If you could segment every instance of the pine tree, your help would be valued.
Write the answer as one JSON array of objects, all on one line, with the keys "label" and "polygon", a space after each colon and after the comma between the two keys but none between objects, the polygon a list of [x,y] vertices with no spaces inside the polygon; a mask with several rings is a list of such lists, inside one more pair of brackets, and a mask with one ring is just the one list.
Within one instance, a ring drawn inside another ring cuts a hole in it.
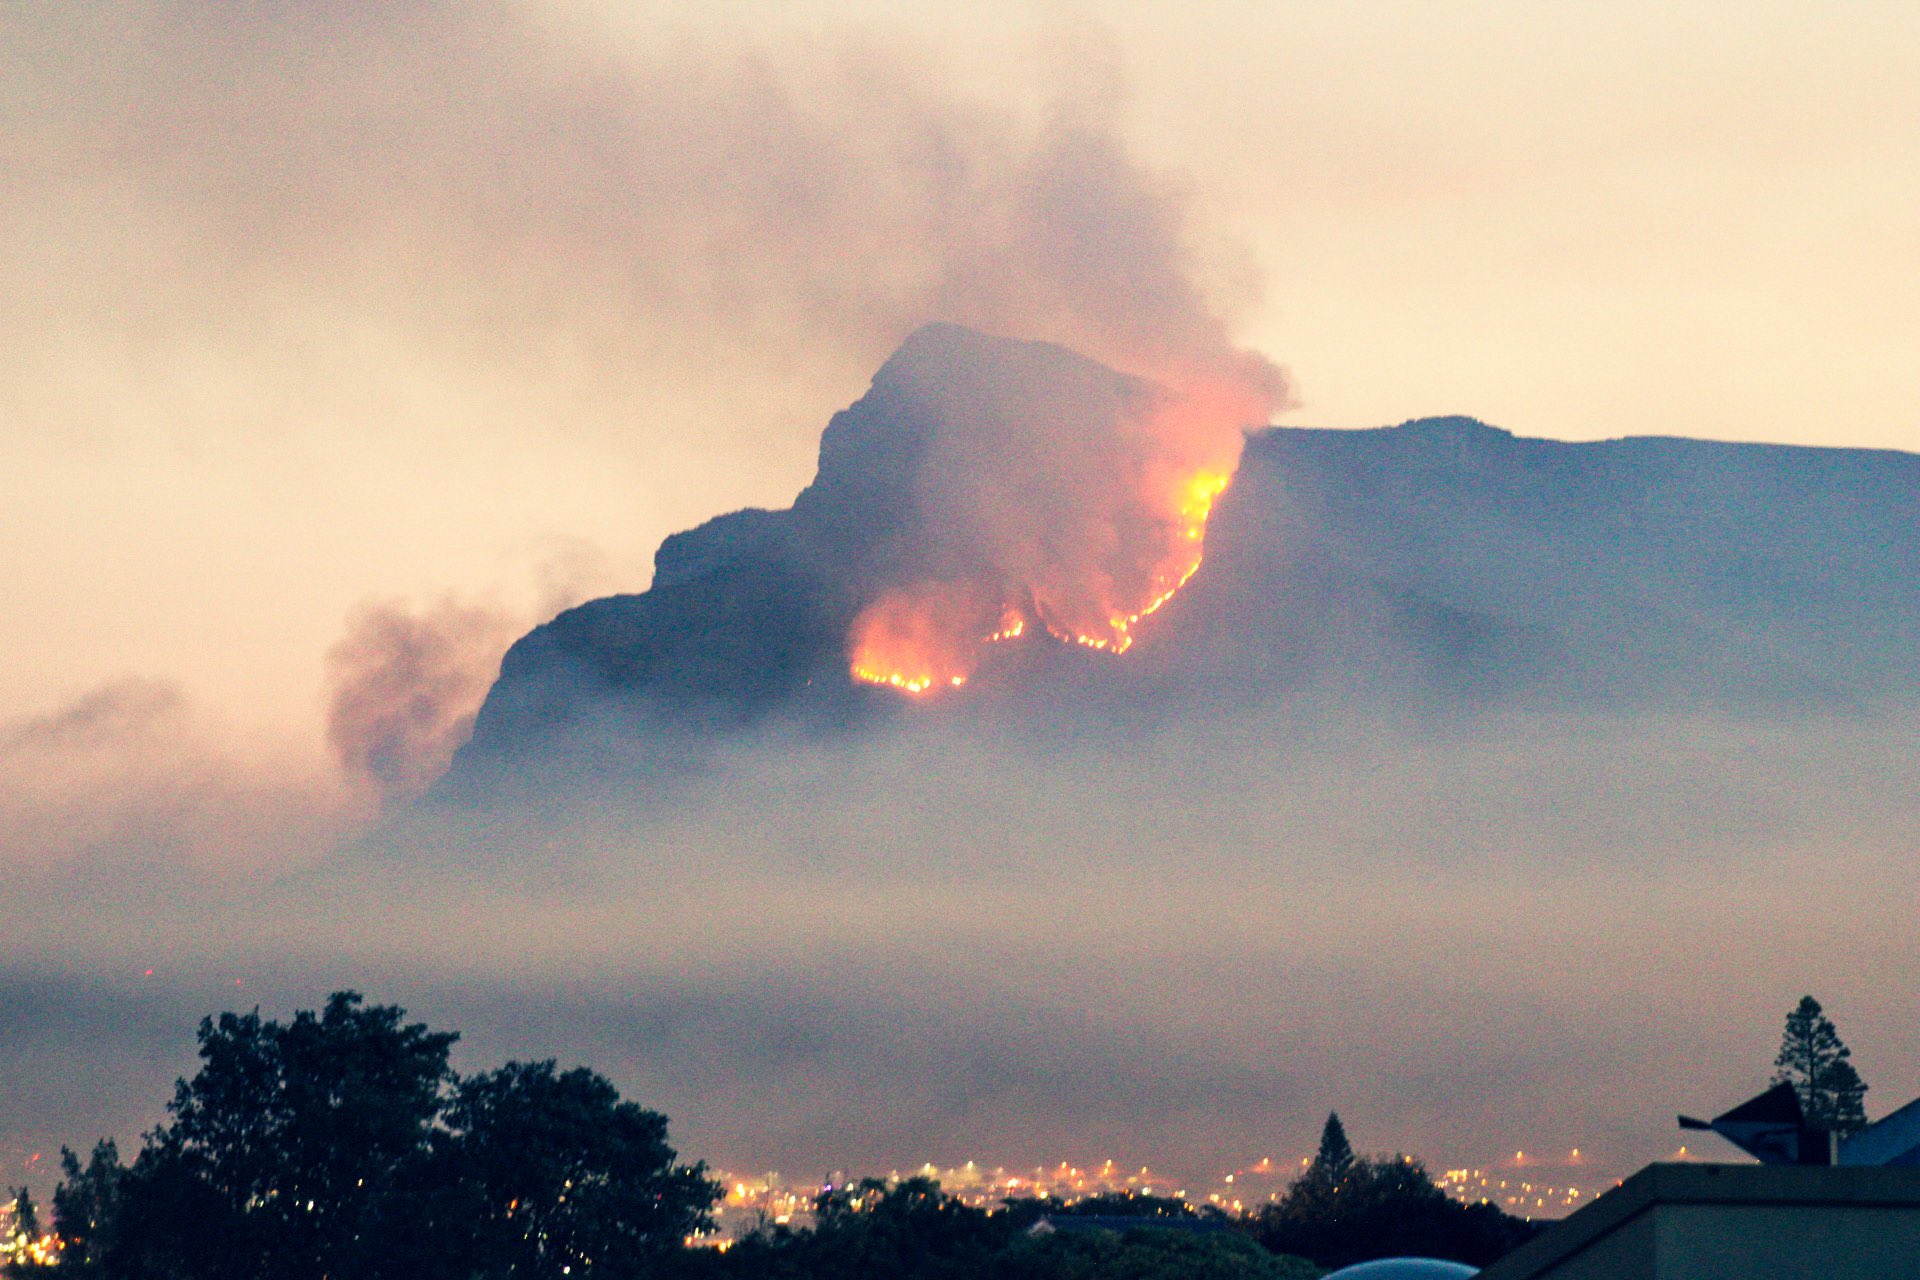
[{"label": "pine tree", "polygon": [[53,1193],[53,1228],[61,1243],[61,1276],[85,1280],[105,1274],[106,1260],[114,1244],[126,1169],[121,1163],[116,1144],[110,1139],[98,1141],[84,1167],[73,1150],[61,1148],[63,1178]]},{"label": "pine tree", "polygon": [[1361,1169],[1336,1113],[1330,1113],[1323,1129],[1319,1149],[1315,1157],[1290,1185],[1284,1201],[1289,1213],[1301,1218],[1314,1218],[1333,1213],[1345,1186]]},{"label": "pine tree", "polygon": [[1773,1082],[1793,1084],[1809,1124],[1818,1129],[1848,1135],[1866,1124],[1863,1100],[1867,1087],[1850,1062],[1850,1051],[1817,1000],[1808,994],[1787,1016]]},{"label": "pine tree", "polygon": [[1346,1173],[1353,1166],[1354,1154],[1337,1113],[1330,1113],[1324,1125],[1319,1147],[1314,1163],[1324,1172],[1336,1178]]}]

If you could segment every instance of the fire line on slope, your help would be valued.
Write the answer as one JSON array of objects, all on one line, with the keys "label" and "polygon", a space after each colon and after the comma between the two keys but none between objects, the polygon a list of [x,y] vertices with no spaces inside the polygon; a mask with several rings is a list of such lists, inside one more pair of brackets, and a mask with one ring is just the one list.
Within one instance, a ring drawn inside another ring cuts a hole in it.
[{"label": "fire line on slope", "polygon": [[1132,648],[1136,624],[1162,609],[1192,577],[1203,561],[1206,523],[1215,502],[1231,481],[1231,471],[1204,467],[1185,476],[1162,501],[1168,510],[1154,522],[1160,531],[1144,579],[1127,600],[1113,599],[1120,591],[1111,574],[1105,584],[1069,583],[1070,594],[1093,595],[1101,607],[1097,614],[1028,580],[991,594],[970,582],[927,582],[885,594],[861,612],[849,632],[849,670],[853,679],[917,696],[967,684],[985,647],[1022,638],[1034,623],[1054,640],[1118,656]]}]

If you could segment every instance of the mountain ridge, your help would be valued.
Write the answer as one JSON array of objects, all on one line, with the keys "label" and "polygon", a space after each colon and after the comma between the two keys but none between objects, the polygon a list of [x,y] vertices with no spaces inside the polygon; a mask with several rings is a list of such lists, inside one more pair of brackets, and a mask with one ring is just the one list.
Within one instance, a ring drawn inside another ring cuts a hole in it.
[{"label": "mountain ridge", "polygon": [[[1677,699],[1788,706],[1911,697],[1920,679],[1920,454],[1648,436],[1571,443],[1524,436],[1459,414],[1361,430],[1276,426],[1249,432],[1237,477],[1215,507],[1201,570],[1124,657],[1072,655],[1078,679],[1151,689],[1219,680],[1271,689],[1344,683],[1360,698],[1386,688],[1433,706],[1520,699],[1551,705],[1605,705]],[[588,602],[537,627],[513,646],[452,772],[457,784],[501,765],[563,759],[597,734],[614,754],[670,739],[685,746],[774,717],[838,730],[900,711],[899,695],[855,684],[846,674],[846,631],[860,607],[887,586],[952,570],[945,525],[916,503],[931,440],[949,449],[971,413],[1102,412],[1154,389],[1061,348],[934,326],[916,333],[823,433],[818,474],[787,509],[744,508],[663,540],[649,590]],[[1007,666],[1018,680],[1071,660],[1044,655]]]}]

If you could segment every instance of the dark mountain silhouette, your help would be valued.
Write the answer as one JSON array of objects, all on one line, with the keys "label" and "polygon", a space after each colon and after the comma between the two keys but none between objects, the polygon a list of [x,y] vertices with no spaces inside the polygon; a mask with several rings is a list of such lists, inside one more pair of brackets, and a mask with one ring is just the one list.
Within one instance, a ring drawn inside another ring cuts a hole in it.
[{"label": "dark mountain silhouette", "polygon": [[[1367,432],[1272,428],[1250,435],[1237,479],[1215,507],[1200,573],[1121,658],[1075,651],[1041,636],[1012,645],[951,700],[990,700],[1037,679],[1092,696],[1256,697],[1303,689],[1336,690],[1344,698],[1435,708],[1513,703],[1554,708],[1602,705],[1866,706],[1920,690],[1920,455],[1638,437],[1576,444],[1521,438],[1469,418],[1447,416]],[[854,683],[846,673],[845,633],[860,608],[886,587],[952,572],[954,552],[922,497],[930,443],[966,447],[968,424],[985,414],[1025,414],[1042,425],[1063,415],[1108,414],[1153,389],[1054,345],[1007,341],[942,324],[916,332],[877,374],[870,392],[825,428],[817,477],[786,511],[741,510],[664,541],[650,591],[596,600],[562,614],[513,645],[443,795],[547,763],[567,770],[627,767],[640,743],[656,764],[751,724],[773,721],[835,732],[902,711],[900,695]]]}]

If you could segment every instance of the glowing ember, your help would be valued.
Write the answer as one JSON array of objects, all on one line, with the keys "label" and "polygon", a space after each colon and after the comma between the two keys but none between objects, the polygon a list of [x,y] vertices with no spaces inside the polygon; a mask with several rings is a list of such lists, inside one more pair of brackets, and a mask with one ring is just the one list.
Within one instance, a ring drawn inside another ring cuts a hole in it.
[{"label": "glowing ember", "polygon": [[1020,638],[1026,631],[1027,621],[1017,608],[1009,606],[1003,610],[1000,623],[994,631],[985,637],[985,643],[998,643]]}]

